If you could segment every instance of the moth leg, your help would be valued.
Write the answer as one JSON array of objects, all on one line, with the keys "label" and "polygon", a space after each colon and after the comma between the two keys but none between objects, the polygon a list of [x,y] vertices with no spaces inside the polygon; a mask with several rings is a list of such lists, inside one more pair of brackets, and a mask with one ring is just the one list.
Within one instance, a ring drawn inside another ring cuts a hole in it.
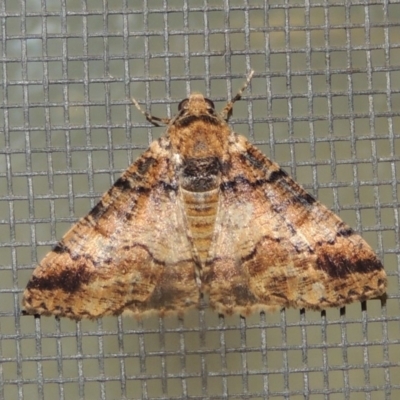
[{"label": "moth leg", "polygon": [[246,80],[246,81],[242,87],[234,97],[231,101],[229,101],[221,112],[221,117],[226,121],[228,121],[232,114],[232,112],[233,106],[236,101],[240,100],[244,90],[247,88],[253,76],[254,72],[254,70],[252,70],[249,74]]},{"label": "moth leg", "polygon": [[167,125],[170,123],[171,119],[167,118],[161,118],[153,116],[147,112],[142,109],[136,99],[132,98],[132,101],[133,103],[136,107],[146,118],[149,122],[158,127],[161,125],[157,122],[160,122],[165,125]]}]

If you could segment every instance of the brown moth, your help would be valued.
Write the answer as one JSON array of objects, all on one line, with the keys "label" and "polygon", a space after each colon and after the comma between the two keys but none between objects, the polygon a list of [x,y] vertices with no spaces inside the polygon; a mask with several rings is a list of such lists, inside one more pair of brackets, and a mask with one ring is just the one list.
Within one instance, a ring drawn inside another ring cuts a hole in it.
[{"label": "brown moth", "polygon": [[74,225],[35,269],[23,295],[24,314],[51,315],[80,319],[84,317],[95,318],[127,312],[139,317],[152,311],[162,315],[173,312],[181,315],[187,308],[198,305],[201,293],[209,293],[210,305],[219,313],[247,315],[254,311],[291,307],[318,310],[330,307],[341,307],[349,303],[379,297],[385,293],[387,281],[383,266],[369,245],[337,216],[317,201],[292,179],[275,163],[267,158],[244,137],[233,132],[227,124],[234,102],[238,100],[251,79],[251,73],[244,87],[220,113],[216,113],[213,102],[199,94],[192,94],[178,105],[178,114],[173,119],[159,119],[144,113],[151,123],[163,122],[168,125],[165,135],[152,143],[136,162],[130,166],[87,216]]}]

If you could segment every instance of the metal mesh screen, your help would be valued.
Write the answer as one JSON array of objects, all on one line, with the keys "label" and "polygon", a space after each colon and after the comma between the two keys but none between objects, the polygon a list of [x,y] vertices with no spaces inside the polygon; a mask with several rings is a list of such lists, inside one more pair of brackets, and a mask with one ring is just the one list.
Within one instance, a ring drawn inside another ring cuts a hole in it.
[{"label": "metal mesh screen", "polygon": [[[399,223],[400,69],[400,3],[396,1],[309,1],[159,0],[135,1],[53,0],[31,1],[0,0],[0,91],[0,399],[168,399],[238,398],[255,399],[396,399],[400,397]],[[128,318],[106,318],[94,322],[20,316],[21,294],[35,265],[76,219],[86,214],[118,176],[165,129],[151,127],[129,101],[133,96],[159,117],[175,113],[177,103],[192,91],[201,91],[220,105],[240,87],[251,67],[256,73],[243,100],[235,105],[232,127],[248,137],[361,234],[376,249],[389,276],[388,301],[383,305],[376,300],[324,312],[284,311],[244,317],[221,317],[207,307],[189,311],[183,319],[150,317],[140,321]]]}]

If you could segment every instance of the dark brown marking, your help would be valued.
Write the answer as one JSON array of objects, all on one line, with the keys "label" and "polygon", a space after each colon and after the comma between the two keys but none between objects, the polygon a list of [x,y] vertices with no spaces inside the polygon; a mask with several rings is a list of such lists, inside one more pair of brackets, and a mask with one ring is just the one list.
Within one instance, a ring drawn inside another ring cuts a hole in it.
[{"label": "dark brown marking", "polygon": [[152,157],[147,157],[149,158],[142,159],[138,161],[138,173],[141,175],[145,175],[149,170],[156,162],[156,159]]},{"label": "dark brown marking", "polygon": [[217,182],[217,178],[221,168],[218,158],[214,157],[206,157],[208,158],[196,159],[192,158],[184,161],[182,168],[182,185],[185,189],[196,192],[201,192],[210,190],[216,187]]},{"label": "dark brown marking", "polygon": [[268,182],[272,184],[278,181],[279,180],[286,178],[288,175],[284,170],[280,168],[280,169],[272,171],[269,176],[268,181]]},{"label": "dark brown marking", "polygon": [[123,191],[132,189],[133,188],[129,178],[127,178],[123,176],[124,177],[119,178],[114,184],[114,187],[119,189]]},{"label": "dark brown marking", "polygon": [[383,267],[379,260],[374,257],[366,259],[349,258],[339,253],[327,250],[328,244],[322,248],[317,260],[317,267],[327,273],[333,278],[345,278],[347,275],[355,273],[369,273],[369,272],[382,270]]},{"label": "dark brown marking", "polygon": [[35,289],[43,291],[51,291],[56,289],[60,289],[67,293],[73,293],[78,291],[82,285],[88,284],[92,278],[92,274],[88,272],[86,266],[82,264],[78,265],[76,269],[61,270],[59,274],[53,274],[49,276],[38,277],[34,276],[32,277],[27,286],[27,290]]},{"label": "dark brown marking", "polygon": [[187,127],[193,123],[194,122],[198,121],[202,121],[203,123],[217,126],[221,124],[217,117],[211,115],[203,114],[201,115],[184,115],[180,117],[175,121],[175,125],[178,127],[183,128]]},{"label": "dark brown marking", "polygon": [[101,200],[89,213],[89,216],[94,220],[92,221],[97,222],[101,217],[106,209]]},{"label": "dark brown marking", "polygon": [[68,247],[64,245],[65,244],[61,241],[60,241],[53,247],[52,251],[58,254],[62,254],[69,251]]}]

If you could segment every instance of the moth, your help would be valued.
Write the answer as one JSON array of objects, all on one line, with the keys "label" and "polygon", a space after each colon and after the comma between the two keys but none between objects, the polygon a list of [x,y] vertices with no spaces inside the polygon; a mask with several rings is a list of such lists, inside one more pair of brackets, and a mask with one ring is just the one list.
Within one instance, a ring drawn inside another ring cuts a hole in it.
[{"label": "moth", "polygon": [[171,313],[181,315],[187,309],[198,305],[201,294],[208,293],[211,306],[219,313],[247,315],[255,311],[265,310],[270,311],[286,307],[317,310],[329,307],[341,307],[349,303],[380,297],[386,292],[387,279],[383,266],[369,245],[337,216],[310,195],[274,162],[266,157],[244,137],[233,132],[228,124],[234,102],[240,99],[251,78],[252,72],[245,85],[220,113],[216,112],[213,102],[197,92],[179,103],[177,115],[170,119],[155,118],[142,111],[152,124],[167,123],[165,135],[154,142],[125,172],[92,210],[69,230],[61,240],[36,268],[24,292],[22,301],[24,314],[49,315],[79,319],[85,317],[93,319],[127,312],[139,317],[155,312],[162,316]]}]

